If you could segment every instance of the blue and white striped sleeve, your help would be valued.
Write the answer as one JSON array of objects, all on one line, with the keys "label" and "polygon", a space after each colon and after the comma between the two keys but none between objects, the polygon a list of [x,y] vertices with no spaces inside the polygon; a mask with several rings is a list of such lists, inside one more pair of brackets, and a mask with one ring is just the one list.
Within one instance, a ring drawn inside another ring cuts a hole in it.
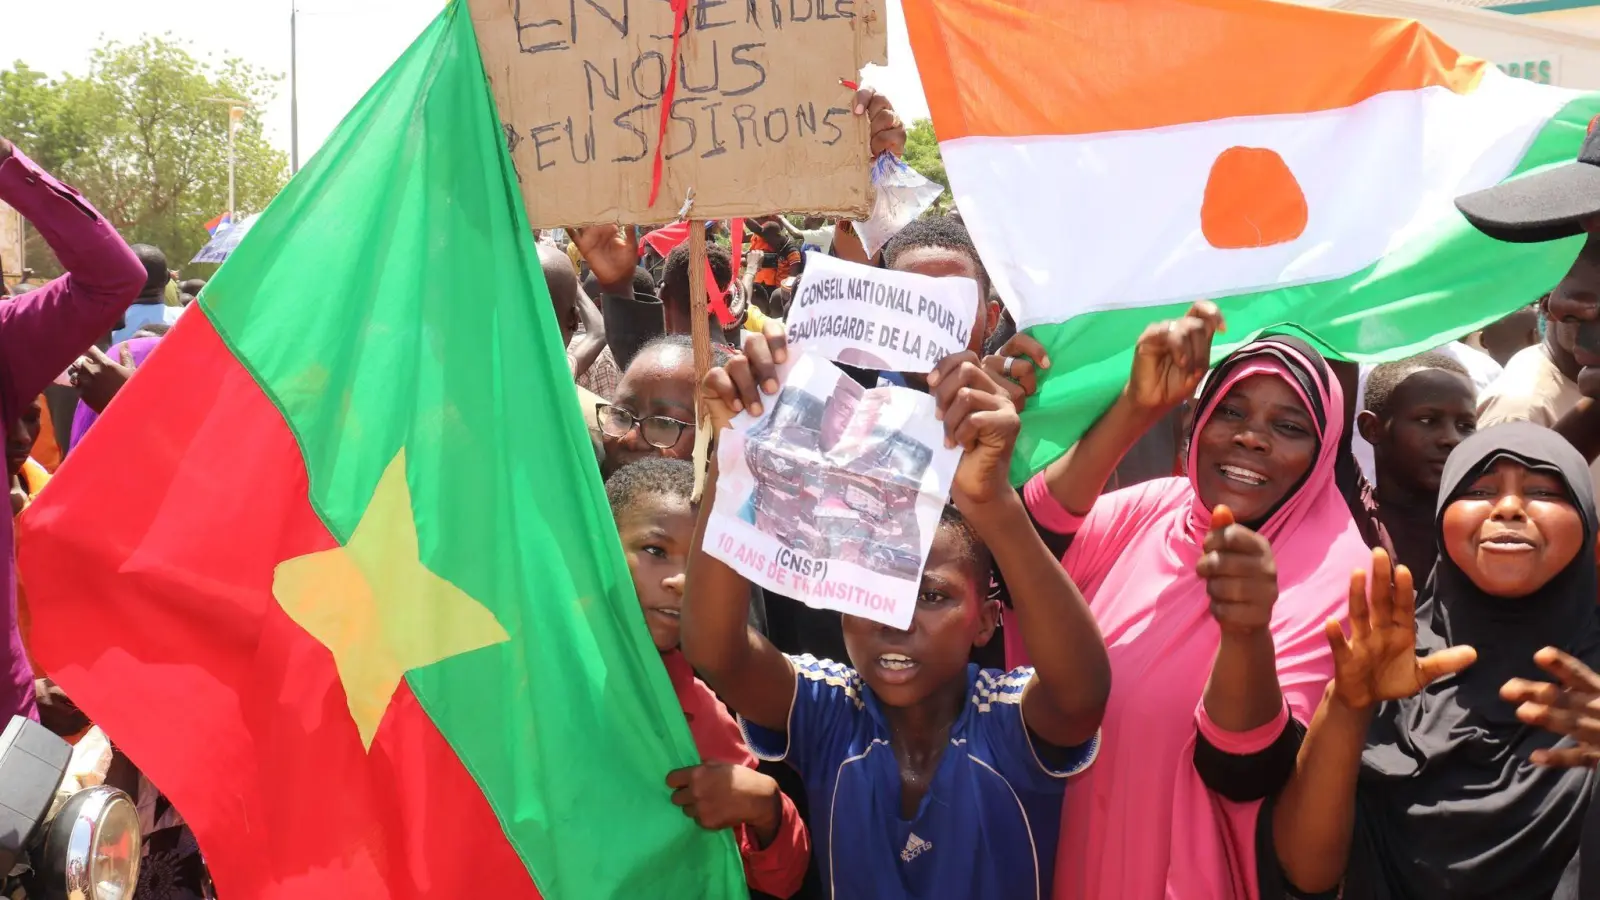
[{"label": "blue and white striped sleeve", "polygon": [[1023,690],[1034,675],[1032,667],[1021,667],[1008,672],[987,669],[979,673],[971,699],[974,706],[974,725],[985,737],[985,744],[994,758],[990,762],[1002,776],[1041,791],[1061,790],[1061,781],[1086,770],[1093,762],[1098,752],[1100,740],[1099,732],[1083,744],[1066,749],[1045,744],[1030,733],[1025,722],[1021,702]]},{"label": "blue and white striped sleeve", "polygon": [[809,655],[789,656],[796,671],[796,690],[790,713],[787,734],[771,731],[741,718],[740,723],[747,745],[758,759],[787,762],[804,777],[831,770],[847,753],[858,716],[865,716],[864,686],[857,672],[850,666],[828,660],[819,660]]}]

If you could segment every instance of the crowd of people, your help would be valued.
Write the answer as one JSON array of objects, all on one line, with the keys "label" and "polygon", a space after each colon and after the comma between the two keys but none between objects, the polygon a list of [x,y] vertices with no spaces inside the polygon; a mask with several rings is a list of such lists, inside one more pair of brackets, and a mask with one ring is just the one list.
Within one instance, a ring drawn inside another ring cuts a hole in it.
[{"label": "crowd of people", "polygon": [[[1590,235],[1570,274],[1543,298],[1460,340],[1400,361],[1365,367],[1326,358],[1290,331],[1260,336],[1211,365],[1224,314],[1209,301],[1143,332],[1122,394],[1062,457],[1017,489],[1008,479],[1024,410],[1047,370],[1073,366],[1015,330],[958,213],[917,218],[870,258],[847,223],[771,215],[746,221],[747,244],[707,225],[714,367],[695,371],[688,227],[594,226],[538,235],[539,259],[644,622],[704,763],[662,775],[662,796],[705,829],[733,830],[753,896],[825,898],[1280,898],[1600,898],[1600,811],[1592,803],[1600,754],[1599,408],[1600,348],[1587,340],[1600,315],[1600,218],[1573,219],[1566,233]],[[842,367],[860,386],[899,385],[931,394],[948,441],[964,451],[924,567],[909,629],[816,609],[753,586],[701,547],[711,501],[695,502],[693,451],[701,411],[716,430],[777,400],[787,348],[782,324],[808,251],[925,276],[971,278],[982,301],[969,345],[924,375]],[[157,248],[126,244],[86,200],[0,141],[0,194],[47,238],[69,274],[0,301],[0,386],[14,514],[21,514],[204,284],[178,280]],[[139,898],[211,897],[200,848],[156,788],[120,759],[112,777],[138,799],[147,839]],[[93,726],[28,658],[26,585],[16,585],[6,556],[10,640],[4,712],[36,717],[68,739]],[[886,99],[865,89],[854,106],[871,124],[873,154],[903,152],[906,131]],[[1516,239],[1520,222],[1506,221],[1491,236]]]},{"label": "crowd of people", "polygon": [[[43,492],[57,468],[201,290],[203,279],[181,280],[159,248],[145,244],[128,245],[86,198],[44,171],[0,137],[0,199],[19,211],[46,240],[67,274],[41,285],[30,269],[4,289],[0,309],[0,411],[6,421],[6,452],[13,517],[19,515]],[[104,781],[127,792],[137,806],[145,842],[137,895],[155,900],[199,900],[210,895],[211,886],[197,842],[175,809],[124,755],[115,755]],[[0,611],[9,638],[0,686],[0,715],[33,717],[73,744],[85,738],[94,725],[43,672],[36,672],[26,651],[29,619],[25,587],[15,579],[13,551],[2,557],[8,602]],[[4,545],[13,547],[13,520],[4,520]]]}]

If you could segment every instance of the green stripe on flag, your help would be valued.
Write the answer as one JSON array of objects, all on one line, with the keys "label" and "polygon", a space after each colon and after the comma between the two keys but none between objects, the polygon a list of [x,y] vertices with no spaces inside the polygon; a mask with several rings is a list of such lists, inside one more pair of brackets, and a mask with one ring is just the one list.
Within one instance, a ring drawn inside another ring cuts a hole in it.
[{"label": "green stripe on flag", "polygon": [[285,415],[305,455],[313,504],[335,537],[349,539],[386,465],[404,447],[422,561],[490,609],[513,639],[408,673],[416,697],[477,781],[547,900],[653,897],[731,900],[748,896],[732,833],[702,831],[670,803],[665,774],[699,760],[680,707],[642,620],[601,485],[549,297],[464,0],[454,0],[355,108],[316,156],[272,204],[208,288],[204,302],[217,330]]},{"label": "green stripe on flag", "polygon": [[[1456,214],[1365,269],[1346,278],[1217,299],[1230,329],[1213,351],[1213,362],[1267,330],[1293,324],[1330,356],[1366,363],[1390,361],[1430,349],[1489,324],[1550,290],[1566,274],[1582,243],[1580,238],[1534,245],[1507,244],[1488,238]],[[1020,483],[1065,452],[1113,401],[1126,383],[1136,340],[1148,324],[1184,315],[1190,302],[1085,314],[1062,323],[1037,326],[1028,330],[1049,352],[1054,366],[1022,414],[1024,426],[1013,462],[1013,478]],[[1600,113],[1600,93],[1575,98],[1542,128],[1510,178],[1574,160],[1591,120]]]}]

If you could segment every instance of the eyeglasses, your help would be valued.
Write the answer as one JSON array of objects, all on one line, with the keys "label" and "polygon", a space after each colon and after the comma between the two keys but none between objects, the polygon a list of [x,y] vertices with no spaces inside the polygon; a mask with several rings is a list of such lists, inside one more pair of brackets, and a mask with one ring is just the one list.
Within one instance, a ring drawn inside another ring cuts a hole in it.
[{"label": "eyeglasses", "polygon": [[603,434],[612,438],[625,438],[635,427],[639,427],[641,436],[648,444],[658,449],[670,449],[679,442],[685,429],[691,427],[691,423],[664,416],[637,417],[631,410],[615,405],[601,403],[596,405],[598,423]]}]

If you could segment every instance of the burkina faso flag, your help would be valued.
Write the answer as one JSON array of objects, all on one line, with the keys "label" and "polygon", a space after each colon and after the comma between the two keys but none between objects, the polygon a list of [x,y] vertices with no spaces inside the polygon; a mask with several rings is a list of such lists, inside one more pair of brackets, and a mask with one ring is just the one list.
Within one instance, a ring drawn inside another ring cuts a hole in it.
[{"label": "burkina faso flag", "polygon": [[410,898],[736,898],[746,891],[731,835],[700,830],[670,803],[666,772],[698,761],[683,715],[643,624],[611,521],[464,1],[455,0],[387,73],[270,208],[23,520],[20,565],[32,613],[31,648],[38,661],[186,816],[226,900]]}]

